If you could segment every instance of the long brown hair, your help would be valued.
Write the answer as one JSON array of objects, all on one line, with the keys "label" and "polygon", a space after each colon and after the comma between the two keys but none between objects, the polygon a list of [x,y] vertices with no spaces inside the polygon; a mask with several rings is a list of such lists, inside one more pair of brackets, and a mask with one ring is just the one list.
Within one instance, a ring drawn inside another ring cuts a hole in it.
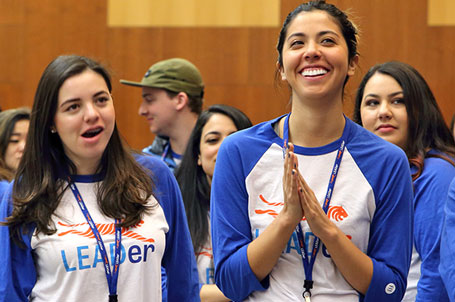
[{"label": "long brown hair", "polygon": [[[404,100],[408,117],[408,137],[405,151],[407,155],[409,162],[417,167],[417,171],[413,176],[413,180],[417,179],[422,173],[424,166],[424,159],[427,157],[438,157],[443,159],[455,166],[455,143],[454,138],[445,122],[432,91],[425,80],[417,70],[408,64],[396,61],[392,61],[381,64],[378,64],[370,68],[362,80],[357,91],[353,120],[362,126],[361,110],[360,109],[366,84],[373,75],[378,73],[390,76],[396,80],[403,90]],[[442,153],[428,153],[432,149]]]},{"label": "long brown hair", "polygon": [[248,117],[238,109],[227,105],[219,104],[211,106],[206,110],[201,113],[193,129],[181,163],[176,173],[176,177],[182,193],[189,228],[195,254],[200,252],[210,233],[209,224],[207,219],[210,205],[210,186],[207,180],[207,176],[200,165],[198,165],[198,157],[200,154],[200,146],[202,131],[205,125],[214,114],[221,114],[227,116],[232,120],[238,131],[253,126]]},{"label": "long brown hair", "polygon": [[[51,219],[52,215],[60,203],[63,193],[68,187],[68,183],[63,180],[67,175],[76,173],[76,168],[74,164],[65,154],[59,135],[51,132],[58,101],[58,95],[60,88],[67,79],[90,69],[103,77],[110,93],[112,89],[110,77],[105,68],[93,60],[86,57],[72,55],[56,57],[45,69],[39,82],[35,96],[25,150],[15,178],[13,190],[13,214],[6,219],[14,238],[20,240],[22,231],[26,231],[28,225],[32,224],[36,226],[37,233],[52,234],[56,231]],[[102,183],[98,185],[97,196],[99,208],[104,215],[121,220],[121,227],[127,227],[139,223],[144,213],[149,212],[152,208],[145,204],[152,194],[153,186],[151,178],[136,162],[129,149],[123,144],[116,125],[103,155],[98,171],[105,175]]]}]

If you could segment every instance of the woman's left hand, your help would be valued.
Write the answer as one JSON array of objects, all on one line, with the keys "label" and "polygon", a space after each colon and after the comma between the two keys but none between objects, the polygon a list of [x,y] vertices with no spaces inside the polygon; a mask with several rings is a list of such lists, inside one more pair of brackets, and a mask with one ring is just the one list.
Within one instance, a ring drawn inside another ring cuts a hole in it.
[{"label": "woman's left hand", "polygon": [[336,226],[332,223],[323,210],[312,189],[308,185],[299,171],[297,171],[298,175],[297,182],[298,191],[300,198],[301,205],[303,209],[306,220],[313,234],[322,240],[334,230],[336,234]]}]

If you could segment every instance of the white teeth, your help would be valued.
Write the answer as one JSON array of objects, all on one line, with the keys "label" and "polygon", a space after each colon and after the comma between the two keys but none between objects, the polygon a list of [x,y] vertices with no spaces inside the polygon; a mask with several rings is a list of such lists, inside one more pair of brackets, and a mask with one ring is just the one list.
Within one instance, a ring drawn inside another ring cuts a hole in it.
[{"label": "white teeth", "polygon": [[304,76],[315,76],[322,75],[327,73],[327,70],[320,68],[316,69],[304,69],[301,74]]}]

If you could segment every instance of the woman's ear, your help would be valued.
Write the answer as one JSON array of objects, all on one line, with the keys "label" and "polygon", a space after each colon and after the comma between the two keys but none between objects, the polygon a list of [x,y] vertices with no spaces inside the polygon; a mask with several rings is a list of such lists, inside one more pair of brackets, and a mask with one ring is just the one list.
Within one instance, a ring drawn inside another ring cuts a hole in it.
[{"label": "woman's ear", "polygon": [[357,67],[359,59],[359,57],[360,56],[356,55],[350,60],[348,67],[347,75],[350,77],[351,77],[355,74],[355,70]]},{"label": "woman's ear", "polygon": [[277,60],[276,65],[276,67],[279,72],[281,76],[281,79],[284,81],[286,81],[286,77],[284,71],[284,70],[279,62]]}]

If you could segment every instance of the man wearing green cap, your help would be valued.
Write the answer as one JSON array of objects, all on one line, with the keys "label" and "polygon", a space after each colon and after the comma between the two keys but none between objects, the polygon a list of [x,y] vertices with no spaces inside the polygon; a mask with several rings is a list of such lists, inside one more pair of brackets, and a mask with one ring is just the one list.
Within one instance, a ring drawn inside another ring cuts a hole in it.
[{"label": "man wearing green cap", "polygon": [[145,117],[149,124],[150,130],[156,135],[155,139],[151,145],[143,149],[144,153],[160,157],[169,167],[173,171],[180,162],[192,130],[202,109],[204,86],[199,70],[190,62],[181,58],[173,58],[157,62],[148,69],[141,82],[136,82],[120,80],[121,83],[142,88],[142,102],[139,108],[139,114]]}]

